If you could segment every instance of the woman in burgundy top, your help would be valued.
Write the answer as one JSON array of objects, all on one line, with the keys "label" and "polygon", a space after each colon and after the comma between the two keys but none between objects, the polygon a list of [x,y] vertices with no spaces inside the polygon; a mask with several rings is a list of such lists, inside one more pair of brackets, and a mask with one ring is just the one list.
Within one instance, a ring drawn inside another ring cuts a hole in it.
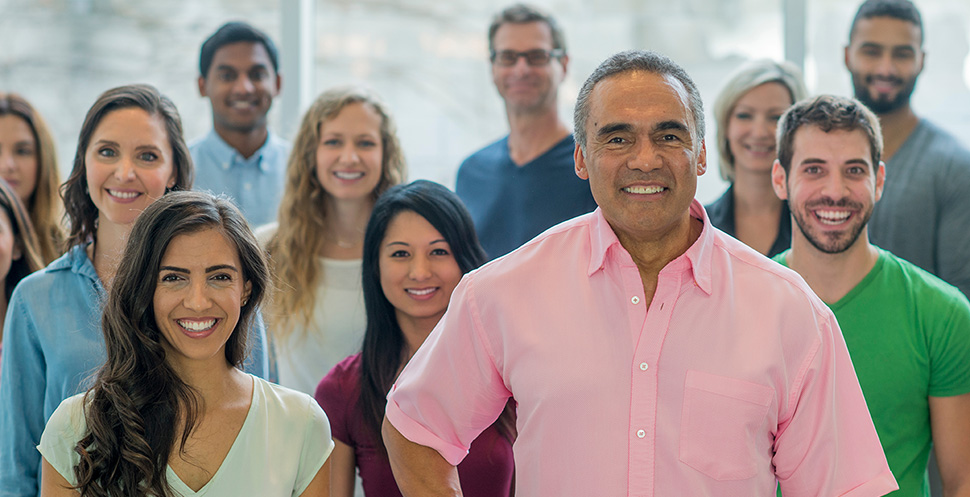
[{"label": "woman in burgundy top", "polygon": [[[400,496],[380,435],[387,394],[394,380],[445,312],[452,292],[464,274],[485,262],[485,255],[478,242],[470,216],[456,195],[437,183],[420,180],[410,184],[393,187],[378,199],[365,232],[362,283],[368,320],[361,353],[348,357],[333,368],[317,387],[316,399],[328,414],[335,445],[332,455],[331,495],[338,497],[353,496],[355,469],[359,468],[365,496]],[[511,446],[514,436],[514,414],[510,404],[498,420],[474,440],[467,456],[458,467],[464,495],[468,497],[512,496],[514,466]]]}]

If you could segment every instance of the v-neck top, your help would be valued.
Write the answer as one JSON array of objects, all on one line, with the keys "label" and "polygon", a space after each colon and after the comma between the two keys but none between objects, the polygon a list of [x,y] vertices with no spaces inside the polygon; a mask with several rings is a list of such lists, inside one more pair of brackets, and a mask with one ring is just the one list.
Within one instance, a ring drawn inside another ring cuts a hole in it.
[{"label": "v-neck top", "polygon": [[[326,415],[313,398],[305,394],[270,383],[258,377],[253,377],[254,384],[252,402],[245,421],[225,458],[210,480],[197,492],[188,487],[168,465],[166,469],[166,478],[172,490],[185,497],[216,497],[245,495],[276,496],[298,496],[305,490],[329,456],[334,446],[331,438],[329,422]],[[47,461],[72,485],[77,484],[74,469],[81,457],[74,451],[75,444],[88,433],[84,416],[84,393],[67,399],[54,411],[44,431],[38,449]]]}]

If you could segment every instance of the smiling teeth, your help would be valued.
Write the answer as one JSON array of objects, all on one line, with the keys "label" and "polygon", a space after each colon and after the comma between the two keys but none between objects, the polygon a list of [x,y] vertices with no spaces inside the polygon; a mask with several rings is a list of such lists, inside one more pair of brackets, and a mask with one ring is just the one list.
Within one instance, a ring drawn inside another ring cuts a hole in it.
[{"label": "smiling teeth", "polygon": [[347,172],[337,171],[333,173],[337,178],[345,180],[351,180],[358,179],[364,176],[364,172]]},{"label": "smiling teeth", "polygon": [[214,318],[209,320],[202,321],[177,320],[178,324],[188,330],[196,332],[204,331],[213,327],[216,321]]},{"label": "smiling teeth", "polygon": [[839,224],[845,221],[851,214],[851,212],[845,211],[821,211],[816,211],[816,214],[821,221],[826,224]]},{"label": "smiling teeth", "polygon": [[435,291],[437,288],[429,288],[425,289],[406,289],[405,291],[413,295],[421,296],[428,295]]},{"label": "smiling teeth", "polygon": [[108,190],[111,195],[118,198],[125,199],[129,199],[137,197],[141,193],[137,192],[125,192],[112,190]]},{"label": "smiling teeth", "polygon": [[253,106],[254,106],[254,104],[250,102],[246,101],[236,101],[231,103],[231,107],[236,108],[249,108]]},{"label": "smiling teeth", "polygon": [[627,187],[623,189],[625,192],[637,194],[654,194],[659,193],[665,190],[665,188],[660,186],[634,186],[630,187]]}]

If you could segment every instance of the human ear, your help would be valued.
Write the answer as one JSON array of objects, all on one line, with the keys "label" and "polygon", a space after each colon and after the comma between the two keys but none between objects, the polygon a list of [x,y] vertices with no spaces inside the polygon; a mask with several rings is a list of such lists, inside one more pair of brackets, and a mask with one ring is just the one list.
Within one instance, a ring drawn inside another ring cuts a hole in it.
[{"label": "human ear", "polygon": [[583,150],[578,142],[575,147],[574,154],[575,172],[578,177],[584,180],[588,180],[589,178],[584,155]]},{"label": "human ear", "polygon": [[776,159],[773,164],[771,173],[772,187],[777,197],[782,200],[788,200],[787,181],[787,175],[779,160]]},{"label": "human ear", "polygon": [[252,285],[251,281],[246,281],[243,293],[241,297],[240,307],[244,307],[247,304],[252,292]]}]

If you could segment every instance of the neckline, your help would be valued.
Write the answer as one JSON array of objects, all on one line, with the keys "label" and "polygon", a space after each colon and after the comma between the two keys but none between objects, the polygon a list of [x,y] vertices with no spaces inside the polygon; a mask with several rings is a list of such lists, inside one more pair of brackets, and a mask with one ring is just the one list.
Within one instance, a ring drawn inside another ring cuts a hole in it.
[{"label": "neckline", "polygon": [[[171,487],[180,487],[175,489],[177,493],[192,496],[200,496],[205,494],[214,484],[223,472],[223,468],[227,466],[232,466],[231,461],[236,458],[235,453],[243,449],[236,449],[241,444],[240,440],[248,429],[249,425],[253,423],[252,418],[254,417],[253,413],[261,399],[261,391],[256,377],[247,373],[253,382],[253,386],[250,405],[245,420],[225,457],[219,467],[208,481],[197,491],[192,490],[179,476],[170,465],[166,464],[167,481]],[[259,389],[260,394],[256,394]]]}]

